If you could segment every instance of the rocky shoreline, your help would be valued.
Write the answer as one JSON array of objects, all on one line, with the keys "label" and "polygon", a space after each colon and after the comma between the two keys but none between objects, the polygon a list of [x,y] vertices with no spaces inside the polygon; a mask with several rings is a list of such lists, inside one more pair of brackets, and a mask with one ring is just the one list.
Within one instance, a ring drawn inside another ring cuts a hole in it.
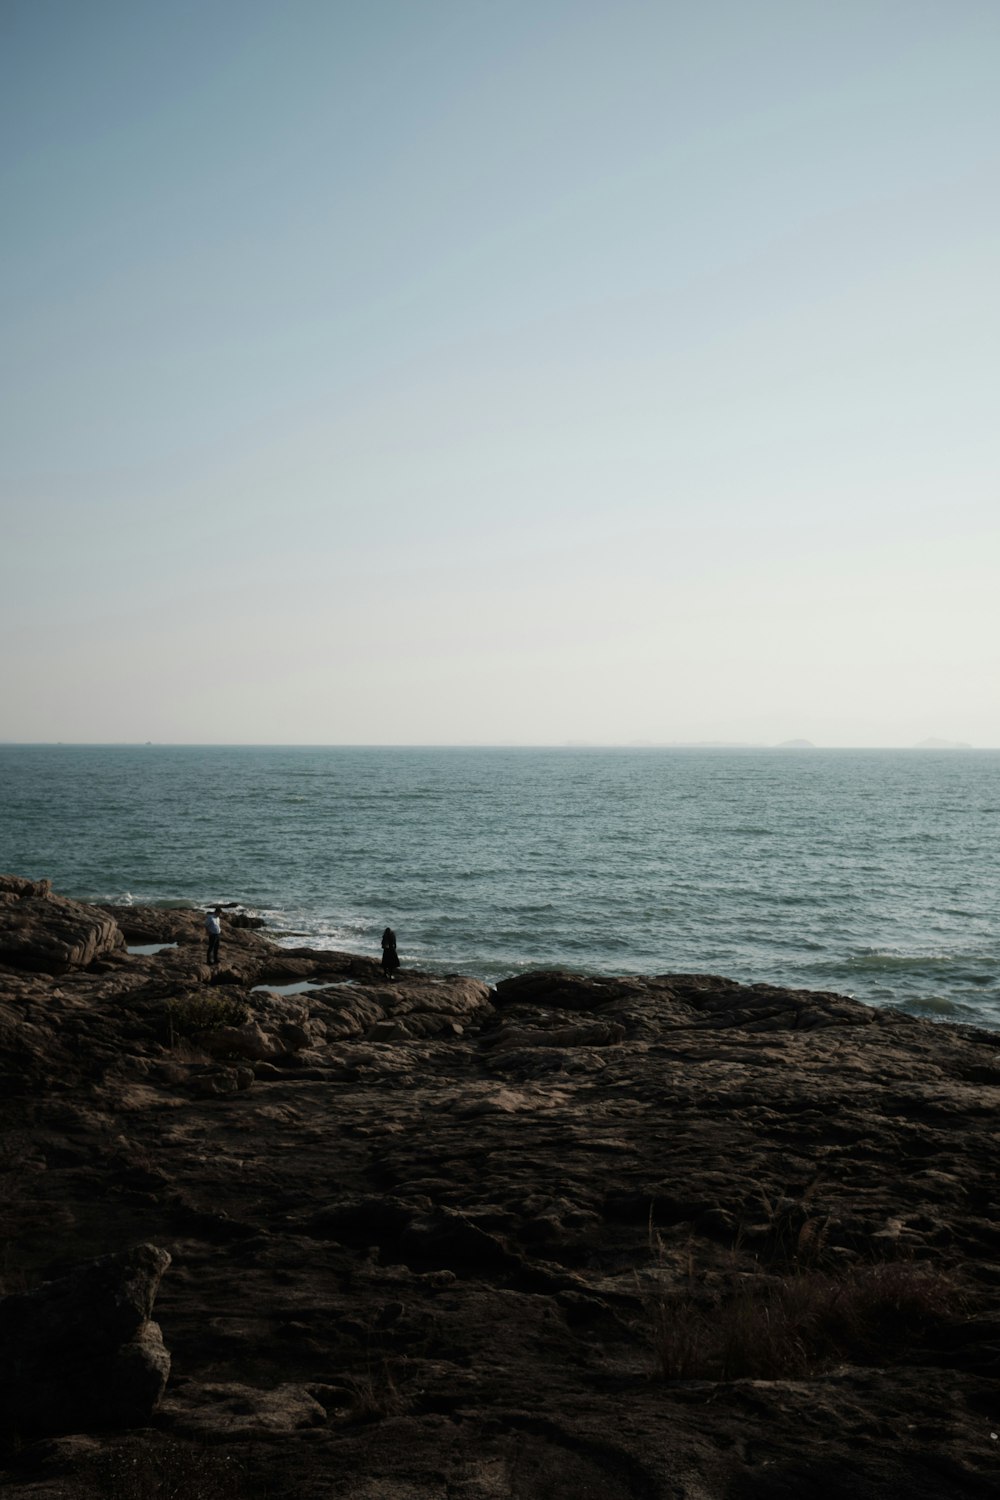
[{"label": "rocky shoreline", "polygon": [[1000,1035],[872,1009],[841,997],[691,974],[590,979],[563,973],[525,974],[490,987],[474,979],[405,971],[388,984],[374,959],[275,946],[261,930],[228,917],[219,968],[206,966],[202,912],[83,906],[29,880],[0,876],[0,1296],[0,1480],[14,1500],[178,1495],[261,1500],[762,1500],[766,1497],[993,1497],[1000,1486],[1000,1227],[996,1215]]}]

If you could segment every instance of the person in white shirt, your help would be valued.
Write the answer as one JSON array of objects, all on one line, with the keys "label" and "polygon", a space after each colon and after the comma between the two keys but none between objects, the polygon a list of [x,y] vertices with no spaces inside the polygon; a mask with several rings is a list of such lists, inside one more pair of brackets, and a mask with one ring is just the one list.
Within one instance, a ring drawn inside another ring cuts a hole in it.
[{"label": "person in white shirt", "polygon": [[208,935],[207,944],[207,960],[210,965],[217,965],[219,961],[219,952],[221,933],[221,924],[222,908],[217,906],[214,911],[207,914],[205,921],[205,927]]}]

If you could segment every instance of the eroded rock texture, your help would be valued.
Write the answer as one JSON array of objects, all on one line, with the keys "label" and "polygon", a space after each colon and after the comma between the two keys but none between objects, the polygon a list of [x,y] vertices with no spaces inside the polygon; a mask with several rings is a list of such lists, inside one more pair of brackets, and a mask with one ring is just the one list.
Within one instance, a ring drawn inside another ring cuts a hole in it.
[{"label": "eroded rock texture", "polygon": [[[0,1190],[4,1195],[4,1291],[34,1297],[73,1263],[147,1242],[172,1256],[155,1307],[173,1370],[160,1404],[144,1417],[99,1410],[43,1443],[5,1423],[5,1481],[14,1500],[116,1494],[114,1474],[146,1472],[148,1494],[169,1475],[208,1476],[220,1495],[366,1500],[742,1500],[807,1495],[868,1500],[997,1494],[1000,1349],[1000,1228],[996,1217],[1000,1036],[869,1009],[846,998],[689,975],[595,979],[560,973],[519,975],[491,990],[474,980],[405,972],[388,985],[374,960],[274,947],[259,931],[226,923],[220,970],[205,967],[201,913],[106,911],[130,941],[177,945],[145,957],[112,943],[83,966],[50,978],[23,965],[0,970]],[[282,996],[275,988],[309,979],[310,989]]]},{"label": "eroded rock texture", "polygon": [[53,894],[48,880],[35,882],[14,876],[0,876],[0,964],[52,974],[61,974],[73,968],[84,967],[102,954],[124,948],[125,942],[122,932],[111,915],[100,910]]}]

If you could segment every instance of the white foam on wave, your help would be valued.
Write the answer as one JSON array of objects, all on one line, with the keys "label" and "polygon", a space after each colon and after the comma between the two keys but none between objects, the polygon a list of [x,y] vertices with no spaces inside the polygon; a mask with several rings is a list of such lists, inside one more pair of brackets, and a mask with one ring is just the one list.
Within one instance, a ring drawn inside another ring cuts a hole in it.
[{"label": "white foam on wave", "polygon": [[376,931],[370,919],[355,914],[337,919],[322,917],[301,908],[266,908],[261,911],[271,937],[281,946],[297,946],[303,943],[319,951],[342,951],[361,954],[371,954],[373,948],[377,950],[381,927]]}]

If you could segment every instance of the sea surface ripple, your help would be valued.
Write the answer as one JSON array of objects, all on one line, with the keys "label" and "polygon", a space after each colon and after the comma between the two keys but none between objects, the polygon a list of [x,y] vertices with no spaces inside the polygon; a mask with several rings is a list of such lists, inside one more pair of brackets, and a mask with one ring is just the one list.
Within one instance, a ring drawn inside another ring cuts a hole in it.
[{"label": "sea surface ripple", "polygon": [[404,964],[496,978],[528,969],[559,966],[596,974],[710,972],[738,979],[831,990],[917,1013],[1000,1028],[998,965],[1000,752],[624,749],[211,747],[0,745],[0,864],[6,872],[51,878],[59,891],[85,899],[192,905],[234,900],[262,913],[287,940],[374,954],[386,922],[397,930]]}]

